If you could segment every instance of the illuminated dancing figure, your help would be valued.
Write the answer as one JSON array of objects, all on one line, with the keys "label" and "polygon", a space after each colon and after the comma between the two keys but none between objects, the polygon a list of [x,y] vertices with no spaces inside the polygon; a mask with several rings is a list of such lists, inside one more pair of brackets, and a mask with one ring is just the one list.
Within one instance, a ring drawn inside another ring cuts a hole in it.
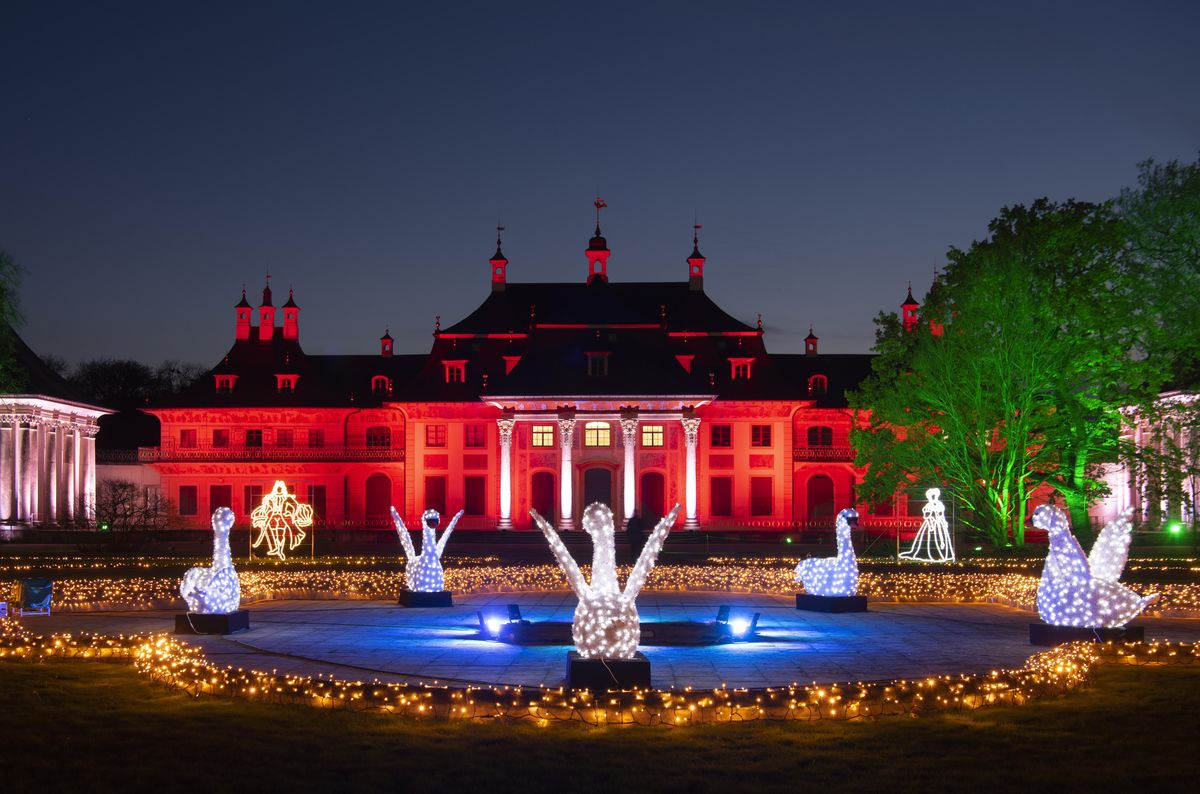
[{"label": "illuminated dancing figure", "polygon": [[446,544],[458,521],[464,514],[466,510],[459,510],[438,540],[437,531],[440,521],[440,515],[437,510],[427,509],[422,516],[422,529],[421,552],[417,555],[408,531],[399,514],[393,506],[391,512],[394,524],[404,549],[407,560],[405,571],[407,588],[413,592],[439,592],[444,590],[444,573],[440,560]]},{"label": "illuminated dancing figure", "polygon": [[836,597],[852,596],[856,594],[859,576],[855,552],[852,544],[851,531],[857,526],[858,514],[854,508],[846,508],[837,515],[836,526],[837,555],[832,558],[811,558],[800,561],[795,570],[795,578],[802,582],[806,593],[823,596]]},{"label": "illuminated dancing figure", "polygon": [[589,585],[555,530],[534,509],[529,512],[551,545],[551,549],[579,600],[572,624],[572,635],[578,654],[585,659],[631,659],[635,657],[640,639],[640,621],[635,602],[680,510],[679,503],[657,525],[649,537],[627,581],[623,592],[619,589],[616,572],[614,539],[615,529],[612,511],[608,506],[597,502],[588,506],[583,513],[583,529],[591,536],[593,544],[592,581]]},{"label": "illuminated dancing figure", "polygon": [[229,543],[229,534],[235,519],[234,511],[227,507],[219,507],[212,515],[212,524],[214,535],[212,564],[209,568],[193,567],[185,573],[180,586],[180,592],[188,607],[189,612],[197,614],[229,614],[238,610],[240,603],[240,584],[232,561]]},{"label": "illuminated dancing figure", "polygon": [[1130,510],[1104,527],[1097,538],[1089,556],[1085,556],[1080,544],[1071,532],[1066,513],[1051,505],[1042,505],[1033,512],[1033,525],[1049,532],[1049,550],[1037,591],[1037,609],[1042,620],[1051,625],[1099,628],[1112,628],[1124,626],[1158,598],[1157,593],[1143,597],[1118,582],[1127,560],[1131,537]]},{"label": "illuminated dancing figure", "polygon": [[281,560],[286,560],[285,545],[287,551],[295,550],[307,536],[303,529],[313,525],[313,510],[311,506],[300,502],[288,492],[283,481],[276,481],[271,492],[264,497],[261,504],[252,511],[250,515],[252,526],[260,532],[252,545],[255,549],[265,540],[267,544],[267,556],[275,556]]},{"label": "illuminated dancing figure", "polygon": [[940,488],[931,488],[926,491],[926,505],[922,508],[923,521],[910,549],[900,554],[899,558],[927,562],[953,562],[955,558],[953,541],[945,515],[945,506],[940,500]]}]

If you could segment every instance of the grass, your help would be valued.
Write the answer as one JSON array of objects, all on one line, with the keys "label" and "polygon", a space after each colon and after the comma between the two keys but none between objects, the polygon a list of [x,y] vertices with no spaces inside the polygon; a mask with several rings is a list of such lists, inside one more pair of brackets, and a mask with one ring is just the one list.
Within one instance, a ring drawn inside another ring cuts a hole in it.
[{"label": "grass", "polygon": [[1095,687],[1064,699],[974,713],[851,724],[836,723],[702,726],[680,730],[553,728],[466,724],[413,724],[382,715],[335,712],[187,696],[150,684],[124,665],[78,662],[37,664],[0,662],[0,773],[4,790],[171,791],[325,790],[482,791],[502,790],[581,792],[664,790],[957,790],[983,784],[990,790],[1113,788],[1125,780],[1142,788],[1171,784],[1194,768],[1197,712],[1200,707],[1200,668],[1100,668]]}]

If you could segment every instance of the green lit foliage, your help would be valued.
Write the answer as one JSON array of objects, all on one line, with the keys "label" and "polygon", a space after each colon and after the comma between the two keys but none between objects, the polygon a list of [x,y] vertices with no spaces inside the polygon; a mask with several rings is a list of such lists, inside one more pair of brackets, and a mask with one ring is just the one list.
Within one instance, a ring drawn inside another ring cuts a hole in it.
[{"label": "green lit foliage", "polygon": [[18,306],[19,289],[22,271],[15,261],[7,252],[0,250],[0,393],[11,393],[20,391],[25,381],[25,374],[17,365],[13,350],[13,330],[19,323],[21,319]]}]

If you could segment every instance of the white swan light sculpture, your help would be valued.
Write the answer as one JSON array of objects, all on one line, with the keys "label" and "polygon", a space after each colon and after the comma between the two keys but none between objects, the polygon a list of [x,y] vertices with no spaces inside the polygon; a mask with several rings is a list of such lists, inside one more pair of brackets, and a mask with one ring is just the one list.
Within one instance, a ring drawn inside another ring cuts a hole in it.
[{"label": "white swan light sculpture", "polygon": [[591,536],[593,544],[592,579],[590,586],[556,531],[533,509],[530,514],[549,542],[550,547],[579,601],[574,613],[572,634],[577,651],[582,658],[630,659],[635,657],[640,639],[640,621],[635,601],[680,511],[679,503],[656,526],[650,535],[622,591],[618,587],[615,558],[613,513],[609,507],[597,502],[584,509],[582,528]]},{"label": "white swan light sculpture", "polygon": [[1051,625],[1102,628],[1121,627],[1141,613],[1158,595],[1141,596],[1118,582],[1127,560],[1132,530],[1128,511],[1104,527],[1097,538],[1089,556],[1085,556],[1080,544],[1071,532],[1066,513],[1051,505],[1043,505],[1034,510],[1033,525],[1049,533],[1049,550],[1037,591],[1037,609],[1042,620]]},{"label": "white swan light sculpture", "polygon": [[831,558],[811,558],[800,561],[795,570],[795,578],[801,581],[807,593],[823,596],[842,597],[856,595],[859,576],[856,557],[852,543],[851,530],[857,526],[858,514],[854,508],[846,508],[839,513],[836,520],[837,555]]},{"label": "white swan light sculpture", "polygon": [[212,513],[212,524],[214,535],[212,567],[193,567],[186,572],[181,582],[180,592],[188,607],[189,612],[199,614],[229,614],[237,611],[240,605],[240,584],[232,561],[229,543],[229,534],[235,519],[234,511],[227,507],[220,507]]},{"label": "white swan light sculpture", "polygon": [[446,544],[458,521],[466,511],[461,509],[454,517],[439,539],[436,532],[440,522],[440,515],[437,510],[427,509],[422,516],[422,532],[421,549],[419,555],[415,550],[409,533],[401,517],[393,506],[391,510],[393,522],[406,554],[407,562],[405,569],[406,587],[412,592],[440,592],[444,590],[444,573],[440,560]]}]

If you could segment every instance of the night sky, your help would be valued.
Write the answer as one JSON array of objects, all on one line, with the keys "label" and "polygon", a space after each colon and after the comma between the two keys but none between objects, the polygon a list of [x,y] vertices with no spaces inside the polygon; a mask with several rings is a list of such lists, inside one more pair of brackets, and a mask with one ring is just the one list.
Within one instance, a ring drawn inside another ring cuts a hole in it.
[{"label": "night sky", "polygon": [[582,281],[597,191],[610,204],[603,217],[612,280],[684,280],[694,216],[699,218],[708,294],[747,323],[763,313],[770,350],[798,351],[811,322],[825,352],[867,352],[876,312],[898,306],[909,280],[920,297],[948,247],[980,238],[1000,206],[1041,197],[1101,200],[1133,182],[1140,159],[1195,159],[1200,142],[1200,3],[842,3],[802,8],[800,3],[326,3],[9,3],[0,6],[0,243],[25,269],[22,334],[35,350],[69,360],[107,356],[215,364],[233,340],[233,309],[244,283],[255,305],[268,269],[279,306],[293,285],[301,311],[301,342],[312,353],[374,353],[387,325],[400,352],[426,352],[435,313],[454,323],[486,298],[497,218],[507,226],[504,243],[511,281]]}]

